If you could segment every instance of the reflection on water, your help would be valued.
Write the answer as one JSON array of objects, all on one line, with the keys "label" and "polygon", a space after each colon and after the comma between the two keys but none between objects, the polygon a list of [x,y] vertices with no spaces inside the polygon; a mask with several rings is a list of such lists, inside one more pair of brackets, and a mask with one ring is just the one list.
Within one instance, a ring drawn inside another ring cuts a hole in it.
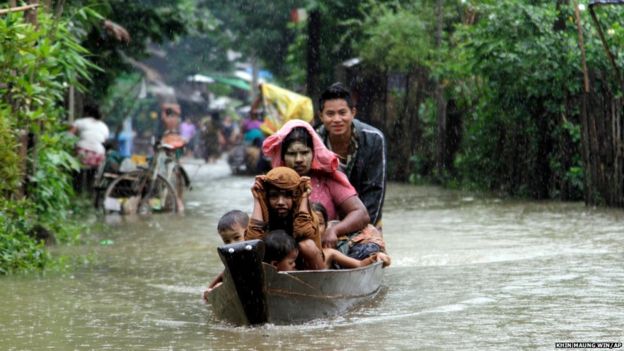
[{"label": "reflection on water", "polygon": [[[266,350],[284,349],[321,350],[491,349],[502,350],[529,349],[553,350],[555,341],[624,341],[624,220],[624,211],[591,209],[577,203],[509,201],[475,196],[434,188],[391,184],[384,212],[384,232],[393,261],[385,276],[386,291],[375,302],[333,320],[315,321],[303,326],[232,327],[212,320],[210,308],[201,302],[201,290],[223,268],[214,250],[220,243],[215,229],[218,218],[229,209],[251,210],[251,177],[231,177],[224,162],[212,165],[188,164],[195,189],[186,195],[186,214],[106,218],[108,228],[82,249],[95,258],[93,263],[68,275],[52,274],[41,277],[13,277],[0,279],[0,348],[4,350]],[[111,240],[112,245],[100,245],[101,240]]]}]

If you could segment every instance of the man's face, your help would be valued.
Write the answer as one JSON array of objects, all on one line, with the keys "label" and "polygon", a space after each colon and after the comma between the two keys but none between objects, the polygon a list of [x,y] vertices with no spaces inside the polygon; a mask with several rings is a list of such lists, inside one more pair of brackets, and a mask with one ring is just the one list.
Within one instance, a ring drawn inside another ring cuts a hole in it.
[{"label": "man's face", "polygon": [[355,116],[356,111],[355,108],[350,109],[345,99],[337,99],[333,100],[329,100],[325,101],[321,115],[321,121],[324,125],[330,135],[335,136],[344,135],[350,133],[352,122]]},{"label": "man's face", "polygon": [[276,269],[279,271],[294,271],[296,268],[296,259],[298,255],[298,249],[294,249],[283,259],[275,264]]},{"label": "man's face", "polygon": [[276,188],[272,188],[267,191],[267,196],[271,210],[281,218],[286,218],[289,214],[292,209],[293,205],[293,195],[291,191]]},{"label": "man's face", "polygon": [[238,224],[234,224],[232,227],[225,230],[219,232],[219,234],[225,244],[229,244],[235,242],[243,241],[244,240],[244,236],[245,228],[244,228]]}]

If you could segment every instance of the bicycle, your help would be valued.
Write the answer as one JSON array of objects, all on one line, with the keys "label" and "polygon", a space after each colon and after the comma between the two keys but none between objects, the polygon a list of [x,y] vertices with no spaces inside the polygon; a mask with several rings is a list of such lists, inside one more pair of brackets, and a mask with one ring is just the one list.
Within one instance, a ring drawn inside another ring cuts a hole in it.
[{"label": "bicycle", "polygon": [[[174,153],[183,146],[162,143],[156,146],[156,153],[149,167],[127,173],[116,178],[107,188],[104,197],[104,210],[108,212],[133,213],[146,214],[154,212],[173,213],[183,211],[183,206],[181,194],[187,184],[184,178],[183,171],[176,158]],[[180,188],[180,193],[176,190]]]},{"label": "bicycle", "polygon": [[94,199],[94,205],[97,210],[103,207],[105,191],[113,180],[120,176],[119,170],[122,159],[115,151],[107,150],[105,159],[98,167],[95,174],[93,183]]}]

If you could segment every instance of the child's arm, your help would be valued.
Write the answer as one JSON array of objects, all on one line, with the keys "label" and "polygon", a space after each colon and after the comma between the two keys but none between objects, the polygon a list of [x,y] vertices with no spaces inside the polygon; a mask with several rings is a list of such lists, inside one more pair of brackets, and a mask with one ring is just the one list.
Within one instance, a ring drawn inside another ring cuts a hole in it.
[{"label": "child's arm", "polygon": [[261,204],[260,203],[262,195],[263,190],[263,181],[261,176],[257,176],[251,190],[254,200],[253,208],[251,217],[247,228],[245,232],[245,240],[258,239],[262,239],[264,236],[264,228],[268,219],[264,218]]},{"label": "child's arm", "polygon": [[203,296],[204,300],[208,301],[208,294],[216,287],[222,283],[223,279],[224,272],[221,272],[209,285],[207,289],[203,292]]},{"label": "child's arm", "polygon": [[321,240],[318,225],[313,219],[309,205],[309,196],[311,193],[312,189],[309,177],[303,176],[301,181],[304,189],[301,195],[299,207],[294,216],[293,229],[293,235],[298,242],[305,239],[310,239],[314,241],[320,249],[321,245]]}]

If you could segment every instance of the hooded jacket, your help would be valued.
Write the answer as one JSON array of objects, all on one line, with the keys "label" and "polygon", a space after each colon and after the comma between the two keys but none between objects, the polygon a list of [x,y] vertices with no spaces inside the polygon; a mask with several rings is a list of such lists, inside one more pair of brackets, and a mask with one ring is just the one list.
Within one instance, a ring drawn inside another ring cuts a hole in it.
[{"label": "hooded jacket", "polygon": [[[370,223],[376,225],[382,219],[382,209],[385,196],[386,180],[386,150],[385,137],[381,131],[361,121],[355,119],[352,121],[358,144],[358,149],[355,161],[353,167],[347,176],[350,182],[356,190],[361,200],[367,209],[370,217]],[[328,133],[324,126],[317,128],[317,132],[325,144],[328,145]]]}]

